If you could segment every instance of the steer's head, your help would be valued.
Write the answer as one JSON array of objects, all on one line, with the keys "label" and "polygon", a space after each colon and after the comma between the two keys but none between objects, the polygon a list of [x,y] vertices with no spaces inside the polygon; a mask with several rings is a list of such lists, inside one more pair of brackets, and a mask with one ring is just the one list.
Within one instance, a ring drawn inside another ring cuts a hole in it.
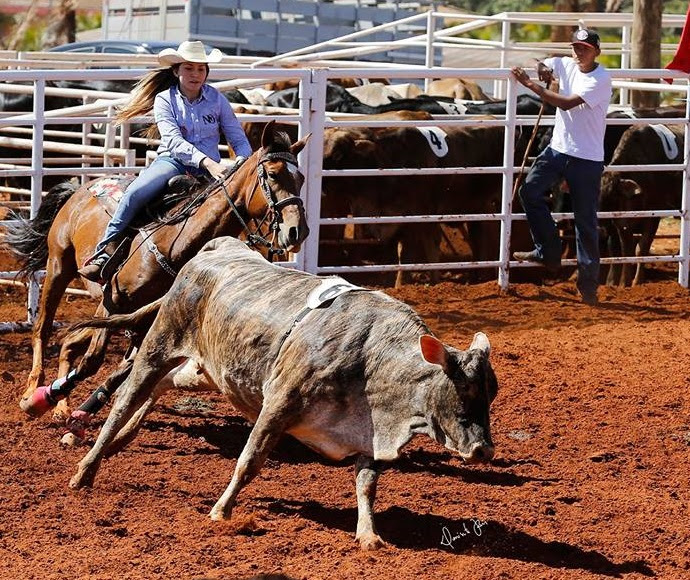
[{"label": "steer's head", "polygon": [[422,355],[427,362],[439,366],[444,375],[443,384],[430,401],[431,423],[434,438],[448,448],[458,453],[467,462],[482,462],[491,460],[494,454],[494,447],[491,439],[489,413],[490,405],[497,393],[497,380],[489,360],[490,344],[485,334],[477,332],[472,343],[467,351],[461,351],[445,345],[430,334],[421,336],[419,342]]}]

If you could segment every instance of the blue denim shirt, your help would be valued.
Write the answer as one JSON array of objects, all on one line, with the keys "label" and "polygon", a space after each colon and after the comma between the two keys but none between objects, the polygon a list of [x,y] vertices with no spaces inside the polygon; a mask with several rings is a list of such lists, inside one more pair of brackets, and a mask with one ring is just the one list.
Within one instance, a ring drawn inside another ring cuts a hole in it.
[{"label": "blue denim shirt", "polygon": [[249,142],[228,101],[219,91],[210,85],[204,84],[199,98],[191,102],[181,93],[176,85],[156,95],[153,108],[154,118],[161,136],[161,143],[157,151],[159,155],[169,155],[186,165],[197,167],[206,156],[220,162],[219,144],[221,129],[236,156],[248,157],[253,153]]}]

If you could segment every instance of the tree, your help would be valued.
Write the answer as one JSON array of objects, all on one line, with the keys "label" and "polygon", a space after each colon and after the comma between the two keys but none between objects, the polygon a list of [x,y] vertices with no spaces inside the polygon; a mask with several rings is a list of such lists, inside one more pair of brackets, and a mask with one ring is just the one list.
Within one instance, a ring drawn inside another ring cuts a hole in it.
[{"label": "tree", "polygon": [[43,49],[50,48],[61,44],[74,42],[76,39],[76,31],[77,27],[76,18],[76,0],[59,0],[52,14],[49,24],[43,33],[42,44]]},{"label": "tree", "polygon": [[[633,9],[633,22],[631,38],[631,68],[636,69],[650,68],[655,69],[661,68],[661,20],[663,9],[662,0],[634,0]],[[658,107],[660,100],[660,94],[652,91],[631,91],[631,103],[633,107]],[[655,82],[649,80],[645,82]]]}]

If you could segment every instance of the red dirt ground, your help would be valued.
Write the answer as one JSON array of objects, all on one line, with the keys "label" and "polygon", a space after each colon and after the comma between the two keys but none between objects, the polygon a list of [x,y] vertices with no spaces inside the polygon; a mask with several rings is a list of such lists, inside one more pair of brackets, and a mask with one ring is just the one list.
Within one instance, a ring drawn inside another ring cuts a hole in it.
[{"label": "red dirt ground", "polygon": [[[272,576],[294,578],[497,579],[690,578],[689,507],[690,399],[690,293],[668,277],[631,289],[601,289],[602,306],[595,309],[580,304],[572,281],[546,286],[518,284],[502,295],[494,282],[471,286],[448,281],[435,286],[411,285],[387,292],[413,306],[445,342],[466,348],[477,329],[488,333],[500,389],[491,411],[496,457],[489,466],[469,466],[426,437],[415,439],[380,479],[375,519],[387,547],[377,552],[362,552],[354,542],[356,511],[352,461],[333,465],[287,437],[272,454],[259,476],[243,491],[230,523],[211,522],[208,512],[227,485],[250,427],[219,396],[167,397],[146,422],[138,439],[123,453],[104,462],[93,489],[72,492],[66,486],[86,448],[60,448],[60,429],[47,418],[28,420],[16,406],[30,370],[31,352],[29,333],[0,334],[0,451],[1,463],[0,578],[179,579],[228,579]],[[24,319],[24,289],[0,286],[0,322]],[[61,321],[73,321],[92,313],[92,301],[71,297],[60,309]],[[117,338],[98,380],[113,368],[125,342]],[[48,369],[54,374],[59,340],[51,342]],[[455,537],[450,546],[441,543],[444,527]]]}]

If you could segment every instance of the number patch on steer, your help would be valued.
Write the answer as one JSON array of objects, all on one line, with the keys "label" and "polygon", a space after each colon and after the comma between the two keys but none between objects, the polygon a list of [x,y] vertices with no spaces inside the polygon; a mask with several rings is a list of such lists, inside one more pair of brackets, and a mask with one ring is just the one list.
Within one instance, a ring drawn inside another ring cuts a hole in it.
[{"label": "number patch on steer", "polygon": [[311,291],[307,298],[307,307],[312,310],[318,308],[324,304],[347,292],[355,290],[365,290],[365,289],[354,285],[339,277],[323,279],[320,286]]},{"label": "number patch on steer", "polygon": [[448,145],[446,139],[447,134],[440,127],[416,127],[426,138],[433,153],[439,158],[447,155],[448,151]]}]

